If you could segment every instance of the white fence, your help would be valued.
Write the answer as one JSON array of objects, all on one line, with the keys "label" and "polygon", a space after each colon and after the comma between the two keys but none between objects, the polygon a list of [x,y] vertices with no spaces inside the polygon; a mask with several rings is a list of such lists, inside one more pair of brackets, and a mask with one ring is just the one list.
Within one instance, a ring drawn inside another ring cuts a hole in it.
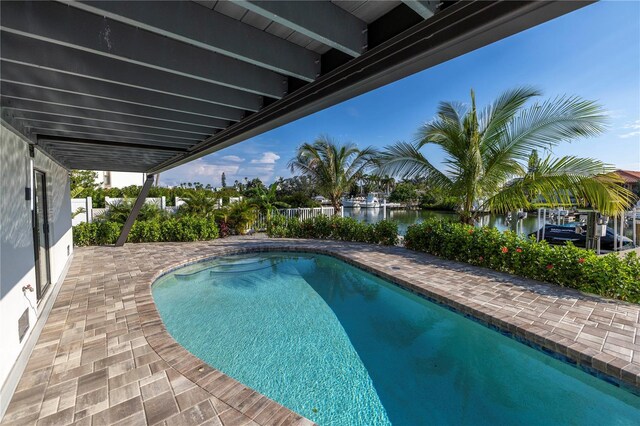
[{"label": "white fence", "polygon": [[[185,200],[179,197],[175,197],[175,204],[176,209],[185,204],[187,204]],[[229,204],[231,204],[242,201],[244,197],[229,197]],[[217,199],[216,202],[216,208],[221,208],[223,205],[223,200],[221,199]]]},{"label": "white fence", "polygon": [[[324,215],[325,216],[333,216],[335,211],[333,207],[319,207],[315,208],[300,208],[278,209],[278,213],[289,219],[297,218],[302,221],[303,220],[313,218]],[[251,227],[256,230],[262,230],[266,229],[267,223],[267,218],[264,213],[260,213],[254,223]]]},{"label": "white fence", "polygon": [[77,198],[71,199],[72,225],[73,226],[83,222],[91,222],[93,218],[92,197],[87,197],[85,198]]},{"label": "white fence", "polygon": [[[163,196],[158,198],[149,197],[145,199],[145,204],[151,204],[155,205],[161,209],[164,209],[166,206],[166,197]],[[117,198],[105,197],[105,204],[107,207],[110,205],[114,206],[119,204],[126,200],[125,198]],[[134,200],[133,198],[128,200]]]},{"label": "white fence", "polygon": [[[110,206],[118,205],[124,201],[124,198],[119,198],[105,197],[105,208],[93,208],[92,203],[92,197],[78,198],[71,199],[72,221],[72,227],[83,222],[92,222],[97,218],[107,212]],[[150,197],[146,199],[144,203],[155,205],[171,214],[175,214],[180,206],[186,204],[185,200],[179,197],[175,197],[175,201],[174,206],[166,206],[166,196],[157,198]],[[230,197],[229,202],[231,204],[241,201],[243,197]],[[222,208],[222,199],[217,199],[217,208]]]},{"label": "white fence", "polygon": [[[72,223],[72,227],[83,222],[91,222],[103,214],[112,206],[122,203],[126,199],[122,198],[117,198],[105,197],[105,208],[93,208],[92,197],[88,197],[84,198],[75,198],[71,199]],[[172,207],[166,207],[166,197],[161,197],[159,198],[146,198],[145,203],[155,205],[162,209],[172,209]]]}]

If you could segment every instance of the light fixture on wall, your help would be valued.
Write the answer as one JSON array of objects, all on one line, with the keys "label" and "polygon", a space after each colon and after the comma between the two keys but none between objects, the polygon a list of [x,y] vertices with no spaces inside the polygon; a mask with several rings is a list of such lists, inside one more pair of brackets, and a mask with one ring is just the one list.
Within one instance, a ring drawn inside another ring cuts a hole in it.
[{"label": "light fixture on wall", "polygon": [[30,202],[30,210],[33,210],[34,206],[33,197],[33,179],[34,167],[33,160],[35,153],[34,146],[29,144],[29,157],[26,158],[25,164],[25,168],[27,175],[25,180],[27,184],[25,188],[25,200]]}]

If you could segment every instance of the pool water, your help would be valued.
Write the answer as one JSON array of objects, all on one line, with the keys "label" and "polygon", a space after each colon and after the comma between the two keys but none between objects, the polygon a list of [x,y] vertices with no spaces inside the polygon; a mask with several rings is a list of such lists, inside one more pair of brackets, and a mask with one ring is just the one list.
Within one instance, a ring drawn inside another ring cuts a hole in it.
[{"label": "pool water", "polygon": [[188,266],[163,277],[153,285],[153,296],[169,333],[188,350],[208,364],[321,425],[548,425],[632,425],[640,422],[640,397],[630,393],[341,261],[322,255],[283,253],[258,253],[249,255],[230,256]]}]

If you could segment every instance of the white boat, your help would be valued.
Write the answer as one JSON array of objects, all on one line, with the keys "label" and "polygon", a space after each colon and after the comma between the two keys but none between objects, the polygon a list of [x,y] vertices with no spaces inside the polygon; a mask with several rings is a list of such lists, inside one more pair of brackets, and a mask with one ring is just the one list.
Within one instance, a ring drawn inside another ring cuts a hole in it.
[{"label": "white boat", "polygon": [[370,194],[369,194],[366,199],[363,206],[361,207],[370,208],[377,208],[381,207],[381,204],[379,200],[376,195]]},{"label": "white boat", "polygon": [[323,205],[331,205],[331,204],[330,200],[329,200],[324,197],[320,195],[314,197],[314,201],[321,203]]},{"label": "white boat", "polygon": [[342,206],[346,208],[360,208],[361,206],[360,202],[359,201],[355,199],[351,199],[343,198],[342,201]]}]

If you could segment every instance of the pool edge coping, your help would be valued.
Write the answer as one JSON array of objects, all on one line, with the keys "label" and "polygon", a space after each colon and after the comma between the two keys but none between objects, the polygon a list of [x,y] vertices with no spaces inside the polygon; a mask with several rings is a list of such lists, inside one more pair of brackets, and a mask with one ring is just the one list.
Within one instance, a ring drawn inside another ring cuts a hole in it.
[{"label": "pool edge coping", "polygon": [[[254,396],[259,400],[265,398],[269,404],[275,404],[292,415],[300,417],[295,424],[312,425],[312,421],[214,368],[192,354],[172,337],[164,325],[152,295],[152,286],[161,277],[180,268],[224,256],[265,252],[295,252],[328,255],[384,279],[397,286],[427,299],[532,347],[581,369],[591,375],[638,395],[640,394],[640,371],[636,372],[624,367],[637,365],[579,343],[553,332],[525,322],[507,314],[493,313],[482,310],[482,305],[473,306],[462,301],[462,297],[437,292],[421,286],[419,278],[412,280],[394,276],[380,268],[368,265],[347,256],[339,251],[343,246],[331,247],[331,241],[323,247],[312,246],[305,244],[315,240],[283,239],[264,242],[252,241],[244,247],[212,247],[213,253],[188,258],[156,271],[149,278],[137,284],[134,293],[136,308],[140,316],[142,331],[151,348],[176,371],[210,394],[246,415],[252,405],[245,402]],[[538,285],[557,287],[550,284],[535,281]],[[611,299],[588,295],[604,301]],[[368,243],[368,247],[382,248]],[[385,255],[384,250],[378,250],[381,255]]]}]

